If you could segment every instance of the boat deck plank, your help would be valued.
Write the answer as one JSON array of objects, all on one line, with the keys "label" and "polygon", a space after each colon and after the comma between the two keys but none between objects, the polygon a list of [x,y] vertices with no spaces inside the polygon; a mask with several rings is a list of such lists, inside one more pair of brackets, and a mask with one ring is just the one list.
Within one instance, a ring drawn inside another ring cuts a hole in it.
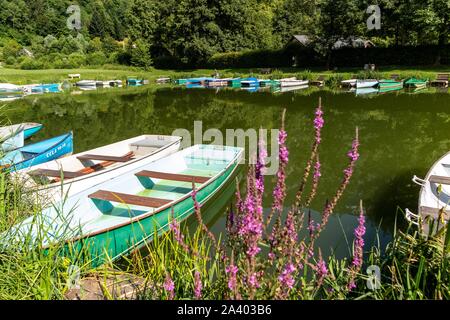
[{"label": "boat deck plank", "polygon": [[123,156],[119,157],[115,156],[99,155],[93,154],[83,154],[85,155],[78,156],[77,159],[80,160],[95,160],[106,161],[123,162],[127,162],[131,160],[132,158],[127,156]]},{"label": "boat deck plank", "polygon": [[45,169],[37,169],[27,173],[31,176],[41,176],[54,177],[58,178],[63,177],[69,179],[70,179],[82,176],[86,174],[87,173],[81,172],[74,172],[57,170]]},{"label": "boat deck plank", "polygon": [[210,179],[211,177],[202,176],[198,176],[183,174],[177,174],[160,172],[144,170],[134,174],[137,176],[152,178],[159,179],[188,182],[203,183],[204,183]]},{"label": "boat deck plank", "polygon": [[441,184],[450,185],[450,177],[434,175],[431,175],[429,179],[430,182],[433,183]]},{"label": "boat deck plank", "polygon": [[101,190],[99,190],[88,196],[89,198],[114,202],[124,203],[130,205],[136,205],[146,207],[152,207],[157,208],[172,202],[171,200],[141,196],[134,195],[116,192]]}]

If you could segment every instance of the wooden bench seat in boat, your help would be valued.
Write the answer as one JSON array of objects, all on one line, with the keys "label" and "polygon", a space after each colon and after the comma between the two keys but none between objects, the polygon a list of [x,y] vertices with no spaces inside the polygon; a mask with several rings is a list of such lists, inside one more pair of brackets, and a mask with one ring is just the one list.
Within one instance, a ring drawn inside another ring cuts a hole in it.
[{"label": "wooden bench seat in boat", "polygon": [[85,155],[78,156],[77,159],[80,160],[98,160],[103,161],[122,162],[127,162],[131,160],[132,158],[133,157],[123,156],[119,157],[115,156],[99,155],[91,154],[83,154]]},{"label": "wooden bench seat in boat", "polygon": [[450,185],[450,177],[443,176],[431,175],[429,179],[430,182],[433,183],[441,184]]},{"label": "wooden bench seat in boat", "polygon": [[134,195],[102,190],[98,190],[88,196],[89,198],[114,202],[124,203],[130,205],[134,205],[146,207],[152,207],[156,208],[167,204],[173,201],[171,200]]},{"label": "wooden bench seat in boat", "polygon": [[197,176],[181,174],[177,174],[160,172],[143,170],[135,174],[136,176],[141,177],[145,177],[159,179],[177,181],[187,182],[204,183],[210,179],[212,177]]},{"label": "wooden bench seat in boat", "polygon": [[[423,217],[428,216],[430,216],[434,218],[435,219],[439,218],[439,213],[440,209],[431,207],[423,206],[420,207],[420,212]],[[445,221],[450,219],[450,207],[448,210],[444,209],[443,213]]]},{"label": "wooden bench seat in boat", "polygon": [[73,172],[56,170],[46,169],[38,169],[27,173],[31,176],[41,176],[54,177],[58,178],[62,176],[65,178],[70,179],[86,175],[86,173],[82,172]]}]

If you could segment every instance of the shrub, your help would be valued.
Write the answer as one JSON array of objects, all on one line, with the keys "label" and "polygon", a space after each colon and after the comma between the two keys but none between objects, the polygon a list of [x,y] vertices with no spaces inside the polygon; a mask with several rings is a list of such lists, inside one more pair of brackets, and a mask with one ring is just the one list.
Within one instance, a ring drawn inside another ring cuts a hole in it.
[{"label": "shrub", "polygon": [[44,68],[44,64],[41,60],[28,57],[27,57],[21,62],[20,67],[21,69],[28,70],[33,70],[42,69]]},{"label": "shrub", "polygon": [[107,59],[104,53],[102,52],[95,52],[87,55],[87,64],[92,65],[100,66],[106,63],[107,61]]}]

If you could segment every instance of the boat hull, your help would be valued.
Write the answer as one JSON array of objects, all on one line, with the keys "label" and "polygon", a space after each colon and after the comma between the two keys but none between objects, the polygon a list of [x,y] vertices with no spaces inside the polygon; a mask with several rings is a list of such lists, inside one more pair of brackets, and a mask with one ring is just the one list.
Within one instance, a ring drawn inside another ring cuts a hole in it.
[{"label": "boat hull", "polygon": [[308,80],[280,80],[279,82],[281,87],[297,87],[306,86],[310,83],[309,82]]},{"label": "boat hull", "polygon": [[[11,172],[22,170],[33,166],[57,159],[63,156],[71,154],[73,151],[73,136],[72,132],[67,134],[63,135],[22,147],[5,155],[1,163],[3,170],[7,170]],[[16,157],[13,153],[19,153],[17,152],[33,154],[32,156],[21,161],[15,162]]]},{"label": "boat hull", "polygon": [[360,89],[361,88],[370,88],[374,87],[378,85],[378,81],[376,80],[357,80],[356,83],[356,88]]},{"label": "boat hull", "polygon": [[33,124],[25,124],[24,135],[24,139],[27,139],[34,135],[42,129],[43,125],[41,124],[35,123],[31,123]]},{"label": "boat hull", "polygon": [[[183,221],[194,213],[194,202],[190,196],[184,200],[174,205],[173,208],[167,208],[156,215],[145,218],[102,233],[67,244],[64,250],[66,255],[70,255],[70,257],[79,256],[82,252],[87,253],[92,267],[96,267],[101,265],[108,261],[107,256],[113,261],[141,247],[156,237],[169,230],[169,224],[173,218],[179,222]],[[228,168],[223,174],[197,193],[196,198],[200,205],[204,204],[222,188],[237,169],[238,162]]]}]

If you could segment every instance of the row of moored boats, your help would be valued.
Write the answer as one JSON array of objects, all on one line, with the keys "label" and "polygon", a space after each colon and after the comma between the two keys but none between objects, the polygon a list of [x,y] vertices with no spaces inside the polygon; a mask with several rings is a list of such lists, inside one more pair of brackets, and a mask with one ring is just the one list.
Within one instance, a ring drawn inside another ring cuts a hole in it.
[{"label": "row of moored boats", "polygon": [[40,124],[26,123],[1,128],[0,133],[5,155],[2,160],[2,170],[9,172],[11,178],[20,183],[27,192],[38,199],[44,208],[42,212],[19,223],[0,236],[0,246],[7,247],[18,242],[41,247],[46,250],[57,243],[62,246],[62,253],[81,258],[95,266],[101,265],[108,258],[116,259],[142,246],[147,242],[167,230],[171,219],[184,220],[194,212],[193,192],[199,204],[203,204],[216,194],[234,175],[242,156],[243,148],[209,145],[196,145],[180,150],[181,137],[160,135],[142,135],[72,155],[74,134],[70,133],[26,145],[25,140],[39,132],[43,128]]}]

